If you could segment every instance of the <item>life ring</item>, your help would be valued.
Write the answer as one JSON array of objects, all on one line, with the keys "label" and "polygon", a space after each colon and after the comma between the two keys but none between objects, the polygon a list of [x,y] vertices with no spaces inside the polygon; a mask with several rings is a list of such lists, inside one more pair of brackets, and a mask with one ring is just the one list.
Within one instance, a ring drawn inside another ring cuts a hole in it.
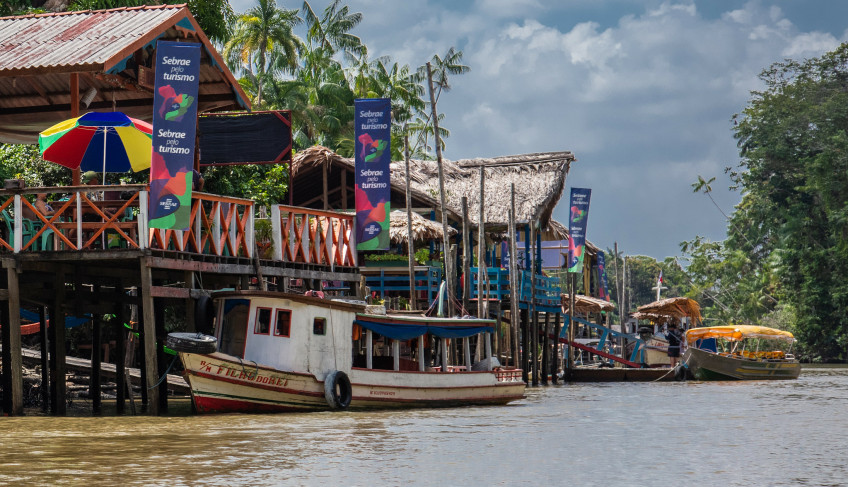
[{"label": "life ring", "polygon": [[347,374],[341,371],[332,371],[325,377],[324,384],[325,397],[331,409],[347,409],[350,404],[352,397],[352,386]]},{"label": "life ring", "polygon": [[212,300],[208,295],[200,295],[195,301],[194,315],[195,329],[199,332],[206,333],[210,333],[213,331],[215,311]]},{"label": "life ring", "polygon": [[217,351],[217,340],[214,336],[205,335],[201,333],[183,332],[172,332],[167,336],[166,345],[175,351],[182,352],[205,354],[213,353]]}]

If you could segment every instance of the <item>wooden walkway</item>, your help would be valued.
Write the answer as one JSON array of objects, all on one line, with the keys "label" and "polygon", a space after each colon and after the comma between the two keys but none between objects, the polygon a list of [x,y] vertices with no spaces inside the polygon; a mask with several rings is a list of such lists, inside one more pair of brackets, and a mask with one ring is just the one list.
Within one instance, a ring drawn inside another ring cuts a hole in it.
[{"label": "wooden walkway", "polygon": [[[66,357],[66,366],[67,370],[91,375],[91,360],[74,357]],[[174,374],[169,374],[167,380],[169,390],[176,394],[182,394],[187,395],[191,392],[189,386],[182,376]],[[22,349],[23,359],[23,363],[32,366],[40,365],[41,361],[41,351],[24,348]],[[111,363],[103,362],[101,365],[101,373],[102,377],[114,380],[116,373],[116,365]],[[141,387],[141,373],[139,368],[127,368],[134,386]]]}]

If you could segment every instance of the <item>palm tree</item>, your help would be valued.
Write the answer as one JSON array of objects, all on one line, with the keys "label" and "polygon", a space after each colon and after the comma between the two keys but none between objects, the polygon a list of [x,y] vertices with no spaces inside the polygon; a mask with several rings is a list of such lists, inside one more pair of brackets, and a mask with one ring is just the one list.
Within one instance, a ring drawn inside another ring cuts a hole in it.
[{"label": "palm tree", "polygon": [[276,67],[282,66],[292,71],[296,68],[298,52],[303,43],[293,32],[292,28],[302,22],[297,10],[289,10],[276,8],[275,0],[257,0],[258,4],[237,19],[233,35],[224,47],[224,55],[227,60],[238,64],[242,71],[255,78],[254,83],[256,87],[256,106],[262,106],[262,85],[267,82],[266,76],[272,65],[269,61],[269,57],[276,60]]},{"label": "palm tree", "polygon": [[358,55],[346,51],[343,56],[350,66],[348,70],[350,74],[350,83],[352,91],[360,98],[370,97],[369,93],[374,93],[375,78],[381,65],[388,62],[390,58],[386,55],[373,60],[369,60],[367,47],[362,45]]},{"label": "palm tree", "polygon": [[[431,61],[432,75],[434,84],[438,89],[435,98],[437,102],[442,91],[449,91],[451,87],[448,79],[448,75],[457,75],[469,72],[471,68],[469,66],[461,64],[463,55],[463,51],[455,49],[453,46],[449,48],[444,57],[434,55]],[[419,67],[419,75],[426,80],[426,66]]]},{"label": "palm tree", "polygon": [[324,11],[323,17],[319,19],[308,1],[304,1],[302,8],[309,29],[307,37],[308,42],[316,42],[320,46],[332,53],[339,51],[357,54],[364,47],[359,37],[348,32],[354,28],[362,21],[362,13],[349,13],[349,6],[341,6],[341,0],[334,0]]}]

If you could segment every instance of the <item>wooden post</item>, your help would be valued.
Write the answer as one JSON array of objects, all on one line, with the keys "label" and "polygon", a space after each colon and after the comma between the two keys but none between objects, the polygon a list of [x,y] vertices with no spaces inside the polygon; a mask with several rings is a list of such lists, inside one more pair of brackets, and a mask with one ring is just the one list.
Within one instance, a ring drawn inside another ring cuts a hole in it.
[{"label": "wooden post", "polygon": [[23,415],[23,389],[21,335],[20,302],[20,296],[17,269],[17,261],[12,259],[4,259],[3,264],[6,269],[8,296],[6,306],[2,306],[2,319],[2,368],[3,409],[7,415]]},{"label": "wooden post", "polygon": [[512,334],[512,346],[513,366],[517,368],[519,363],[519,352],[520,348],[519,343],[520,338],[519,333],[519,316],[520,282],[518,273],[517,258],[516,211],[515,213],[515,186],[512,182],[510,195],[509,226],[510,257],[509,264],[510,269],[509,273],[510,277],[510,319]]},{"label": "wooden post", "polygon": [[441,337],[441,368],[442,372],[448,372],[448,349],[447,351],[448,346],[447,339]]},{"label": "wooden post", "polygon": [[373,337],[371,329],[366,329],[366,369],[373,369]]},{"label": "wooden post", "polygon": [[471,274],[470,270],[471,266],[471,258],[472,250],[470,242],[470,224],[468,214],[468,201],[466,195],[461,198],[463,217],[462,234],[463,258],[463,306],[465,310],[469,310],[470,306]]},{"label": "wooden post", "polygon": [[[415,287],[414,254],[414,245],[412,225],[412,207],[410,183],[410,161],[408,136],[404,129],[404,146],[405,168],[406,197],[407,225],[408,257],[409,265],[408,265],[410,292],[410,306],[412,310],[417,310],[417,299]],[[403,128],[406,129],[406,124]]]},{"label": "wooden post", "polygon": [[49,343],[48,332],[47,313],[46,306],[39,306],[39,320],[41,324],[39,331],[39,336],[41,348],[41,394],[42,412],[47,413],[49,409],[50,394],[49,365]]},{"label": "wooden post", "polygon": [[556,313],[555,318],[554,335],[553,344],[552,371],[552,384],[558,384],[558,379],[557,375],[559,370],[559,352],[560,346],[559,337],[561,328],[560,327],[560,313]]},{"label": "wooden post", "polygon": [[453,278],[453,263],[449,257],[450,249],[448,227],[448,219],[445,200],[446,193],[444,183],[443,161],[441,149],[441,141],[439,132],[438,115],[433,86],[431,66],[429,62],[426,65],[433,126],[434,130],[435,144],[439,180],[440,206],[442,220],[443,234],[443,258],[445,270],[445,277],[447,285],[447,301],[449,309],[448,314],[453,317],[452,306],[452,300],[455,296]]},{"label": "wooden post", "polygon": [[91,359],[91,372],[89,384],[89,393],[92,403],[92,414],[96,416],[102,414],[102,399],[101,376],[101,361],[102,339],[102,323],[100,317],[96,316],[92,319],[92,336]]},{"label": "wooden post", "polygon": [[550,323],[550,316],[548,312],[545,312],[543,342],[542,348],[543,352],[542,357],[542,367],[541,380],[542,384],[547,385],[548,383],[548,376],[551,372],[550,361],[550,342],[549,338],[550,330],[549,331]]},{"label": "wooden post", "polygon": [[485,198],[485,176],[484,169],[481,165],[479,168],[479,188],[480,196],[478,218],[478,264],[477,289],[478,305],[477,316],[480,318],[486,318],[486,308],[485,303],[489,296],[484,293],[484,276],[487,276],[488,272],[485,256],[486,252],[485,231],[485,216],[484,212]]},{"label": "wooden post", "polygon": [[[79,73],[70,73],[69,85],[70,93],[70,106],[71,118],[75,118],[79,116],[79,108],[80,104],[79,93]],[[72,186],[78,186],[81,184],[81,170],[78,168],[72,170]]]},{"label": "wooden post", "polygon": [[[128,384],[125,379],[125,374],[126,370],[125,363],[126,349],[127,351],[126,341],[127,331],[124,326],[125,318],[124,305],[121,303],[116,303],[115,310],[116,322],[113,326],[117,329],[116,340],[115,364],[116,370],[116,413],[121,416],[125,411],[126,389]],[[123,285],[118,288],[123,290]]]},{"label": "wooden post", "polygon": [[159,414],[159,404],[158,391],[155,385],[158,378],[158,370],[156,356],[156,322],[154,310],[154,300],[151,293],[152,283],[152,270],[149,263],[149,258],[145,257],[140,259],[141,285],[142,320],[143,324],[142,329],[144,355],[143,366],[146,380],[142,384],[142,390],[146,392],[148,400],[148,413],[155,416]]},{"label": "wooden post", "polygon": [[[530,268],[531,289],[529,305],[532,319],[531,325],[532,329],[531,333],[532,339],[530,342],[532,359],[532,386],[539,386],[539,380],[538,339],[539,335],[538,320],[538,313],[536,307],[537,296],[536,295],[537,265],[537,256],[535,248],[531,251]],[[535,246],[536,222],[531,220],[530,225],[530,240]]]},{"label": "wooden post", "polygon": [[163,298],[154,298],[154,304],[156,351],[156,357],[159,374],[154,379],[158,384],[158,391],[159,409],[158,414],[165,414],[168,410],[167,398],[168,394],[168,384],[167,379],[160,380],[168,371],[168,366],[172,359],[164,350],[164,345],[166,336],[164,312],[165,302]]},{"label": "wooden post", "polygon": [[328,171],[327,162],[322,163],[322,190],[323,210],[329,210],[328,191]]},{"label": "wooden post", "polygon": [[65,274],[61,267],[57,272],[53,282],[54,296],[49,314],[52,325],[49,329],[51,335],[49,340],[50,352],[50,388],[51,396],[50,405],[52,414],[58,416],[66,414],[66,394],[67,390],[66,375],[65,322],[65,314],[62,306],[65,299]]},{"label": "wooden post", "polygon": [[424,372],[426,369],[424,340],[427,335],[423,335],[418,337],[417,341],[418,347],[418,361],[419,365],[418,367],[419,371]]},{"label": "wooden post", "polygon": [[392,343],[393,369],[395,371],[400,371],[400,352],[399,348],[400,342],[399,340],[394,340],[393,338]]},{"label": "wooden post", "polygon": [[471,361],[470,342],[470,337],[463,338],[463,349],[465,365],[467,371],[470,371],[472,363]]},{"label": "wooden post", "polygon": [[576,281],[576,273],[569,273],[569,285],[570,283],[569,296],[570,301],[569,308],[569,319],[568,338],[569,344],[568,351],[569,349],[568,358],[568,373],[571,374],[574,367],[574,354],[575,347],[572,346],[575,336],[576,323],[575,322],[575,303]]},{"label": "wooden post", "polygon": [[616,299],[617,303],[621,335],[619,339],[621,355],[621,359],[627,359],[626,344],[626,340],[624,336],[625,330],[625,323],[622,302],[622,286],[619,282],[620,277],[618,267],[618,246],[616,241],[614,244],[614,260],[616,279]]},{"label": "wooden post", "polygon": [[532,344],[532,338],[530,337],[529,324],[529,309],[525,309],[520,311],[522,342],[521,352],[522,374],[522,380],[526,383],[530,383],[530,368],[529,355],[530,347]]}]

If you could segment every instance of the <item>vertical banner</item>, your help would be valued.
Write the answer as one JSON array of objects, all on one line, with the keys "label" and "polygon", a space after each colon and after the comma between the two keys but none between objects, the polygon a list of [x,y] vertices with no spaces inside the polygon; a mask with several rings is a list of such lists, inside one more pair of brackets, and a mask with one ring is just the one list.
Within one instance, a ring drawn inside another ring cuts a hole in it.
[{"label": "vertical banner", "polygon": [[390,245],[389,227],[390,223],[390,157],[391,99],[355,99],[355,191],[357,250],[387,250]]},{"label": "vertical banner", "polygon": [[584,257],[586,233],[588,215],[591,193],[591,189],[583,188],[571,188],[570,199],[569,242],[569,265],[568,272],[582,272]]},{"label": "vertical banner", "polygon": [[607,275],[605,269],[605,255],[603,251],[599,250],[597,258],[597,263],[599,279],[600,286],[599,287],[599,294],[601,299],[608,301],[610,300],[609,293]]},{"label": "vertical banner", "polygon": [[201,45],[197,43],[186,43],[158,41],[155,76],[153,130],[153,149],[150,173],[149,224],[151,228],[186,230],[190,225],[191,197],[196,127]]}]

